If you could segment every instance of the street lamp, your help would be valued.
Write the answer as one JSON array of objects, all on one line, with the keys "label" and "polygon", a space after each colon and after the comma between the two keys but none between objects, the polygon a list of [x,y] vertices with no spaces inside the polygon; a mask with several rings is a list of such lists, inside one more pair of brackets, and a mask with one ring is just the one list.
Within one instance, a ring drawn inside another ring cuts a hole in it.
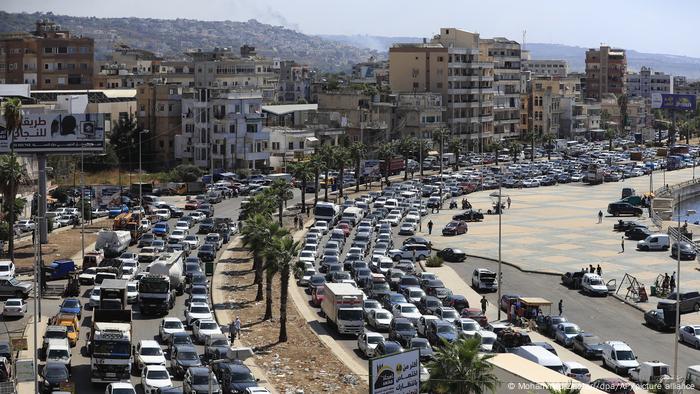
[{"label": "street lamp", "polygon": [[[498,293],[497,298],[499,303],[500,303],[502,287],[502,229],[502,184],[502,175],[501,166],[499,166],[499,180],[498,203],[498,265],[497,282],[498,284],[497,289]],[[496,156],[498,159],[500,145],[504,140],[500,140],[498,146]],[[498,311],[498,320],[502,319],[501,318],[501,309],[499,304]]]},{"label": "street lamp", "polygon": [[150,130],[146,129],[145,129],[139,132],[139,203],[142,207],[143,204],[142,195],[142,135],[144,134],[148,134]]}]

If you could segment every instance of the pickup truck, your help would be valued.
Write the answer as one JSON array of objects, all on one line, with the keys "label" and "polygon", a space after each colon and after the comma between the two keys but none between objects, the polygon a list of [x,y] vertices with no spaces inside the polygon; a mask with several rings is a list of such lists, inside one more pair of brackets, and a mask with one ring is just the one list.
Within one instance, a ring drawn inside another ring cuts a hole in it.
[{"label": "pickup truck", "polygon": [[22,282],[14,278],[0,278],[0,296],[18,298],[28,298],[30,293],[33,289],[33,285],[28,282]]}]

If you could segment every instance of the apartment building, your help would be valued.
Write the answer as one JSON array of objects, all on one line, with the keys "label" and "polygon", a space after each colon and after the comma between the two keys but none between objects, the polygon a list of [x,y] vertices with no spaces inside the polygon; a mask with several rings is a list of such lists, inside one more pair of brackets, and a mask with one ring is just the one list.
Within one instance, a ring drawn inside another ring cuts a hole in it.
[{"label": "apartment building", "polygon": [[647,67],[642,67],[638,73],[628,73],[626,77],[627,95],[631,97],[640,97],[650,99],[653,93],[673,93],[673,78],[671,75],[660,72],[655,72]]},{"label": "apartment building", "polygon": [[600,49],[589,49],[586,53],[586,84],[585,97],[601,100],[604,95],[609,93],[619,96],[627,93],[625,86],[627,71],[627,63],[626,54],[624,49],[612,48],[608,46],[600,46]]},{"label": "apartment building", "polygon": [[372,56],[368,61],[355,64],[352,69],[351,78],[352,83],[360,83],[382,85],[389,85],[389,63],[385,60],[377,60]]},{"label": "apartment building", "polygon": [[181,134],[175,136],[175,158],[177,162],[191,163],[203,168],[213,167],[218,169],[233,170],[243,168],[254,170],[269,166],[270,153],[269,148],[270,134],[263,126],[264,115],[262,111],[263,95],[258,90],[251,91],[220,89],[184,89],[182,96],[182,125]]},{"label": "apartment building", "polygon": [[541,76],[564,77],[568,76],[568,63],[564,60],[551,60],[530,59],[522,61],[522,66],[523,71],[529,71],[534,76]]},{"label": "apartment building", "polygon": [[124,44],[115,45],[108,61],[104,62],[97,67],[93,83],[93,87],[97,89],[109,89],[132,88],[149,82],[160,69],[160,63],[163,59],[157,56],[152,52],[145,50],[131,47]]},{"label": "apartment building", "polygon": [[389,61],[390,67],[389,78],[392,91],[405,93],[420,92],[438,93],[442,95],[442,102],[445,107],[443,118],[451,132],[461,138],[472,140],[476,145],[483,146],[494,137],[494,62],[481,59],[478,34],[452,28],[441,28],[440,33],[429,42],[393,45],[389,52]]},{"label": "apartment building", "polygon": [[493,79],[494,100],[493,114],[494,118],[493,125],[495,138],[517,138],[521,134],[519,125],[520,119],[521,69],[521,48],[519,43],[502,37],[497,38],[480,40],[481,55],[486,59],[493,62]]},{"label": "apartment building", "polygon": [[529,103],[529,111],[528,117],[531,123],[532,131],[540,135],[550,134],[558,138],[563,138],[561,131],[561,118],[566,107],[580,98],[580,82],[577,78],[543,77],[536,77],[531,80],[531,85]]},{"label": "apartment building", "polygon": [[148,83],[137,87],[138,122],[141,127],[150,131],[143,139],[150,147],[153,154],[148,168],[164,169],[171,168],[175,165],[175,137],[182,131],[182,110],[181,106],[183,89],[179,84],[173,83],[166,84]]},{"label": "apartment building", "polygon": [[304,128],[300,129],[274,126],[267,128],[270,134],[270,165],[276,172],[287,172],[287,164],[294,161],[302,160],[315,152],[315,148],[319,142],[314,130]]},{"label": "apartment building", "polygon": [[307,65],[301,65],[293,61],[281,61],[279,64],[279,80],[276,100],[280,103],[290,103],[309,102],[311,98],[311,83],[313,79],[314,71]]},{"label": "apartment building", "polygon": [[54,23],[44,19],[36,22],[36,30],[29,33],[12,33],[0,34],[0,82],[11,84],[30,84],[33,89],[88,89],[93,87],[92,83],[94,70],[94,39],[80,36],[73,36],[69,31]]},{"label": "apartment building", "polygon": [[236,56],[230,48],[215,48],[211,51],[205,51],[199,50],[186,53],[194,62],[194,87],[201,88],[257,90],[262,92],[263,99],[268,102],[274,101],[277,97],[277,91],[278,77],[273,67],[273,60],[257,56],[254,48],[246,45],[240,49],[240,56]]}]

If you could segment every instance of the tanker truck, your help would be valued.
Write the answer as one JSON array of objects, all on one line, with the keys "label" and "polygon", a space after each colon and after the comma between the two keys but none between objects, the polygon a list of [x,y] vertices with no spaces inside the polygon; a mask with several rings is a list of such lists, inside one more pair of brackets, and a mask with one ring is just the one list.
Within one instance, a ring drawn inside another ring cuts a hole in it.
[{"label": "tanker truck", "polygon": [[183,294],[185,281],[183,273],[183,263],[184,257],[183,252],[172,252],[168,253],[164,253],[156,260],[149,265],[147,275],[143,276],[139,282],[139,288],[138,303],[143,314],[154,314],[167,315],[168,311],[174,306],[176,295]]}]

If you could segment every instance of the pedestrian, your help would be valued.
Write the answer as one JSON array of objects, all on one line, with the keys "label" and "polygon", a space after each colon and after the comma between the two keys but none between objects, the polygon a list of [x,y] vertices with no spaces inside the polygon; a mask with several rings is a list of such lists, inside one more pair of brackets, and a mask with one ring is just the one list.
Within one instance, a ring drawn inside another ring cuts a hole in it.
[{"label": "pedestrian", "polygon": [[675,290],[676,285],[675,274],[675,270],[672,276],[671,276],[669,284],[670,288],[670,292],[674,292]]},{"label": "pedestrian", "polygon": [[36,229],[34,230],[32,230],[32,244],[35,244],[36,233]]},{"label": "pedestrian", "polygon": [[561,298],[558,303],[558,307],[559,315],[561,316],[563,313],[563,301]]},{"label": "pedestrian", "polygon": [[482,296],[482,299],[480,300],[481,306],[482,315],[483,313],[485,316],[486,310],[486,308],[488,304],[488,300],[484,297],[486,296]]},{"label": "pedestrian", "polygon": [[231,345],[233,345],[236,337],[236,331],[235,324],[233,321],[229,326],[229,332]]},{"label": "pedestrian", "polygon": [[598,217],[598,224],[602,223],[603,215],[603,214],[602,210],[599,210]]},{"label": "pedestrian", "polygon": [[619,253],[624,253],[625,249],[625,240],[624,236],[621,236],[621,252]]},{"label": "pedestrian", "polygon": [[602,277],[602,269],[599,263],[597,266],[597,275]]},{"label": "pedestrian", "polygon": [[591,273],[595,273],[595,270],[592,264],[589,264],[589,272]]},{"label": "pedestrian", "polygon": [[511,199],[509,195],[507,198],[507,208],[510,209],[511,205]]},{"label": "pedestrian", "polygon": [[241,324],[240,317],[238,316],[236,316],[236,318],[234,322],[234,325],[237,337],[240,337],[241,329]]},{"label": "pedestrian", "polygon": [[295,215],[294,218],[294,228],[298,228],[299,226],[298,227],[299,222],[299,218],[298,215]]},{"label": "pedestrian", "polygon": [[669,283],[670,279],[667,273],[666,274],[665,272],[664,277],[662,284],[662,288],[665,290],[663,291],[667,291],[669,287]]},{"label": "pedestrian", "polygon": [[306,214],[307,218],[310,217],[310,206],[307,205],[306,210]]},{"label": "pedestrian", "polygon": [[432,233],[433,225],[433,223],[431,219],[428,223],[428,227],[429,235],[433,234]]}]

